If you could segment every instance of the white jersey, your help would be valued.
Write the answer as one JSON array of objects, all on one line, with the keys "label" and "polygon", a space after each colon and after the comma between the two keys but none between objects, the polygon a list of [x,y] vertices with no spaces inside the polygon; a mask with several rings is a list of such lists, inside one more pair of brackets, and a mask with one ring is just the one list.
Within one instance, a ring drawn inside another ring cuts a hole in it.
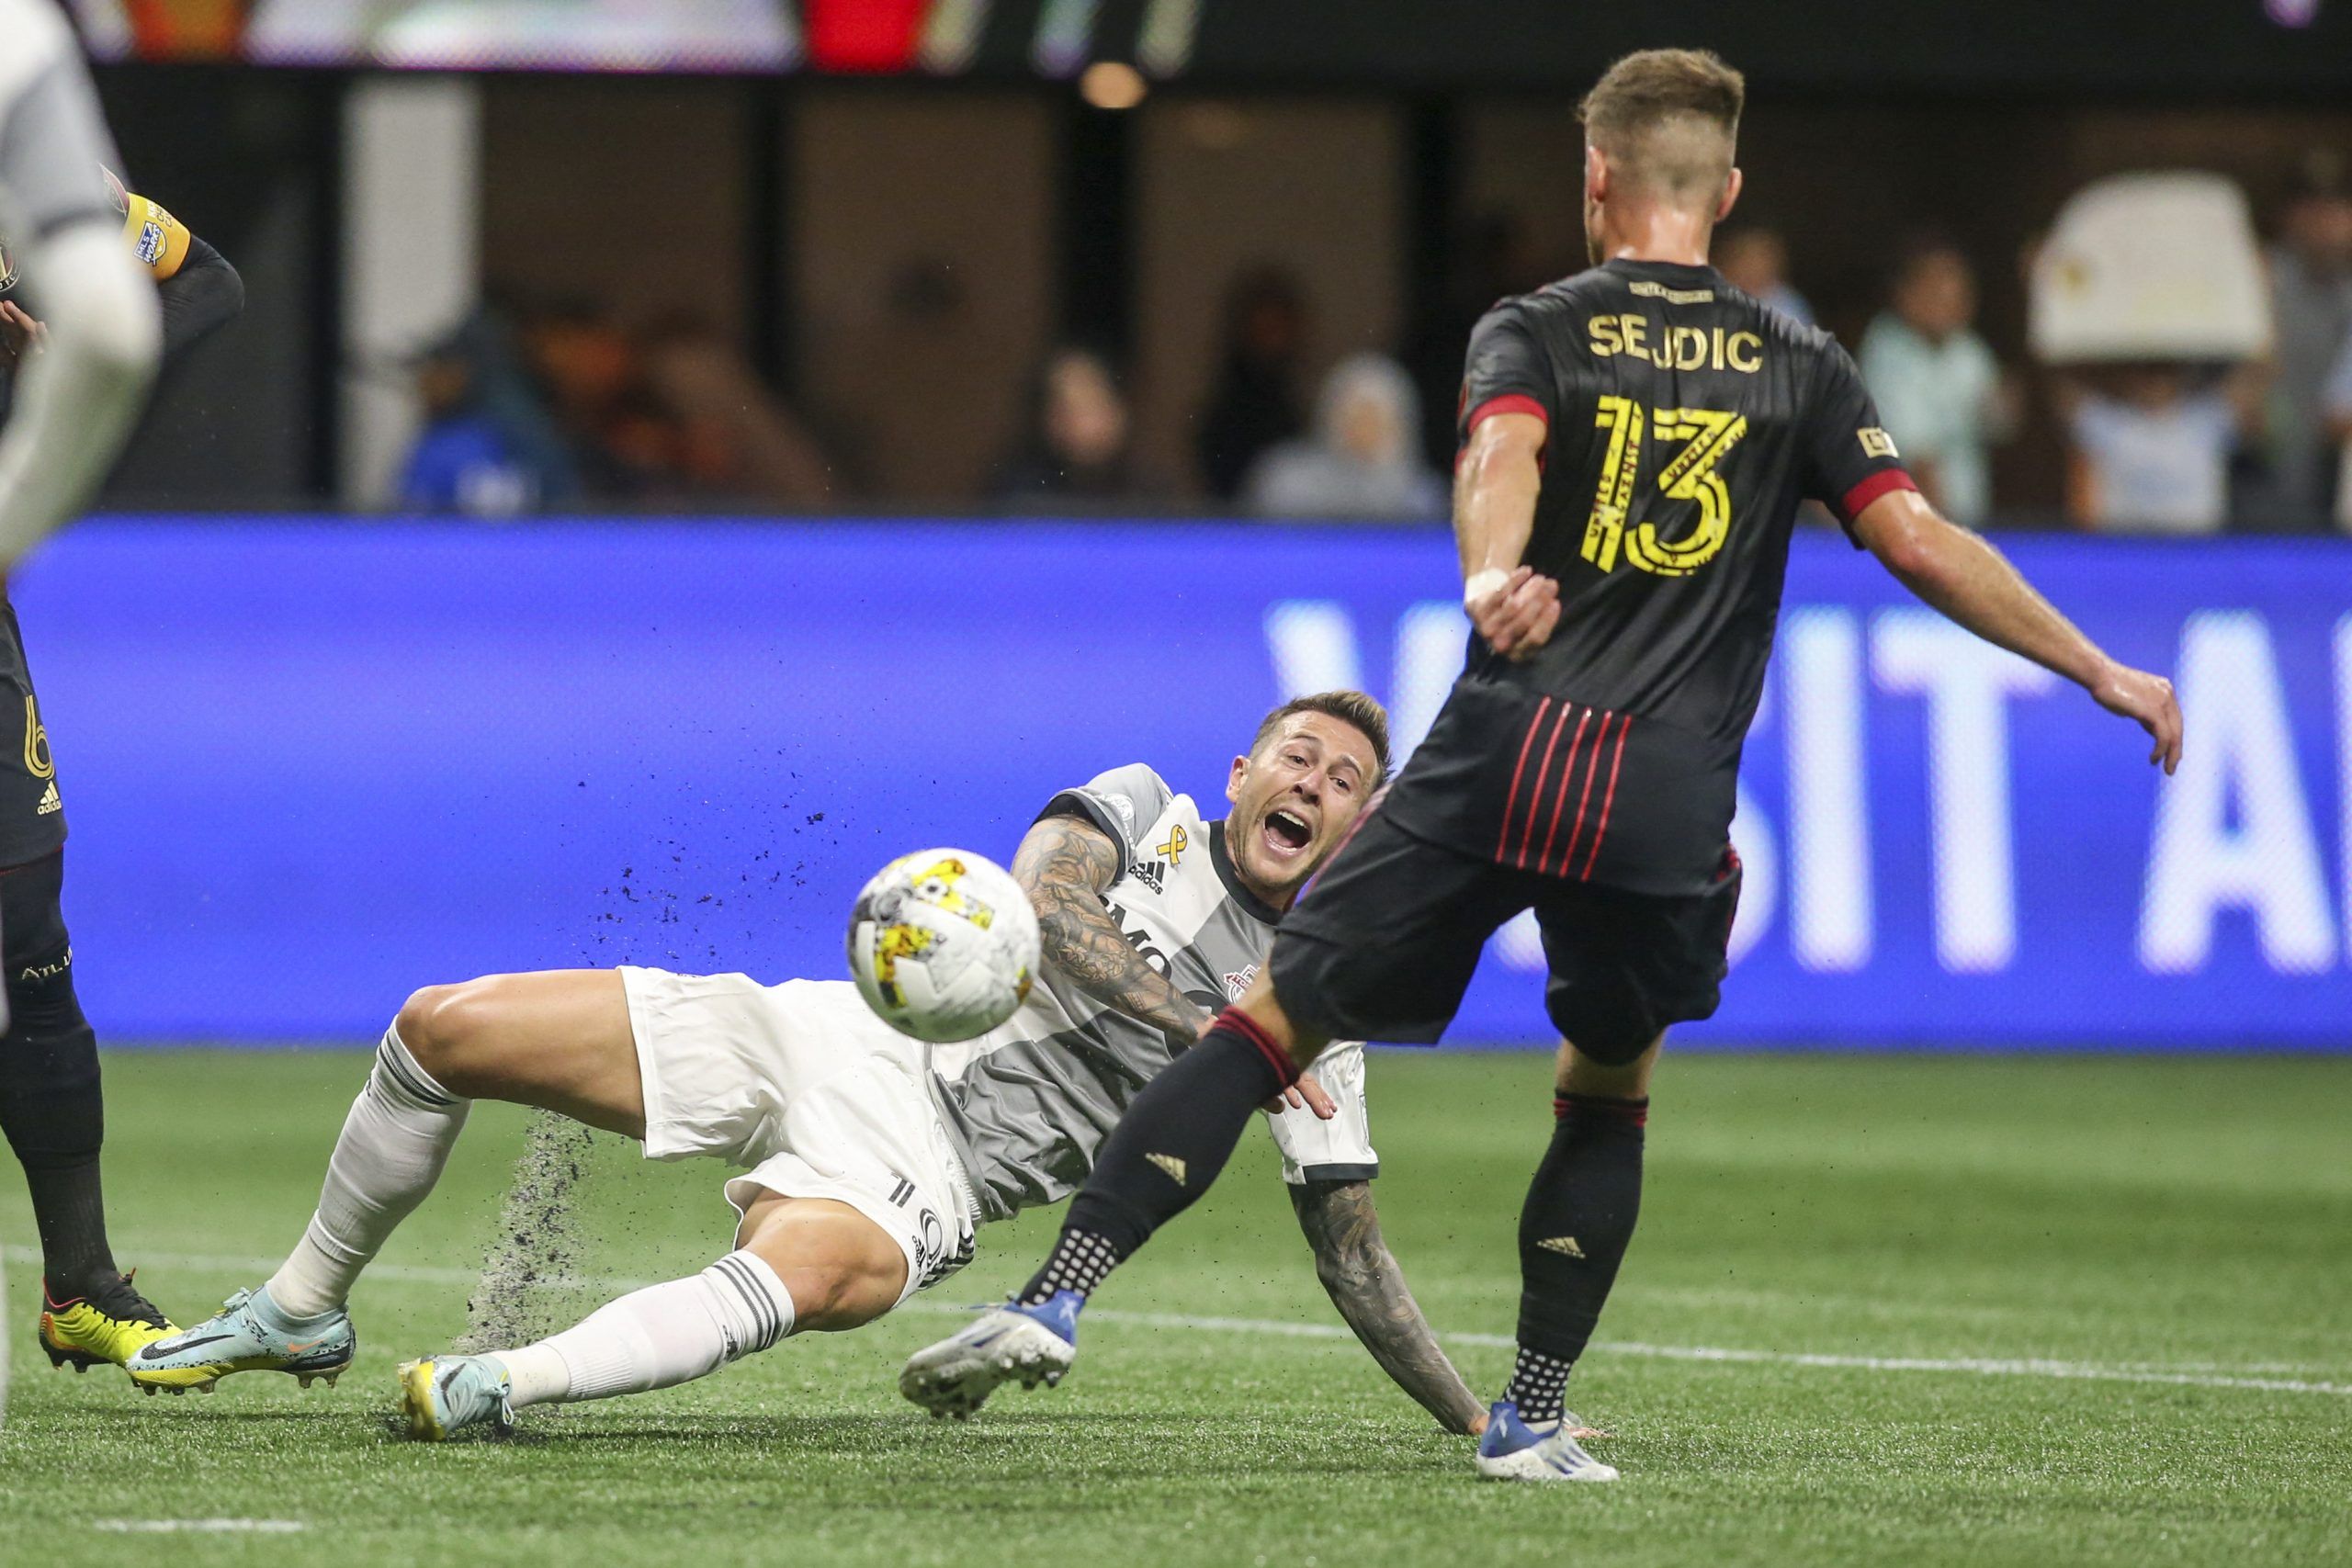
[{"label": "white jersey", "polygon": [[119,164],[73,33],[52,0],[0,0],[0,251],[11,241],[29,245],[64,224],[85,219],[119,224],[96,171]]},{"label": "white jersey", "polygon": [[[1008,1023],[970,1045],[940,1048],[932,1055],[941,1110],[988,1219],[1057,1200],[1084,1183],[1101,1145],[1136,1093],[1174,1055],[1163,1032],[1091,998],[1046,964],[1028,1000]],[[1193,1001],[1213,1013],[1240,997],[1263,962],[1280,915],[1238,881],[1223,840],[1223,822],[1204,820],[1192,797],[1174,793],[1153,769],[1137,764],[1113,770],[1054,797],[1041,815],[1082,815],[1120,846],[1125,866],[1102,897],[1107,911],[1144,959]],[[1313,1071],[1340,1109],[1330,1122],[1298,1110],[1270,1118],[1289,1181],[1364,1179],[1376,1173],[1377,1158],[1369,1141],[1361,1045],[1344,1044],[1327,1050]]]}]

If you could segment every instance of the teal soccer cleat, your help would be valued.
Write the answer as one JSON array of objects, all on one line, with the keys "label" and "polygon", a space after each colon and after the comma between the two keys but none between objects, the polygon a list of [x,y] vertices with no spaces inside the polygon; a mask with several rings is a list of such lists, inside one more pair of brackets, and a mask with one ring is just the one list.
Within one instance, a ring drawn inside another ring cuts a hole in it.
[{"label": "teal soccer cleat", "polygon": [[357,1339],[348,1314],[342,1307],[311,1319],[291,1319],[277,1310],[265,1290],[236,1292],[214,1316],[144,1346],[124,1363],[130,1378],[146,1392],[182,1393],[192,1388],[209,1393],[221,1377],[239,1371],[273,1371],[294,1375],[304,1388],[321,1378],[331,1385],[352,1363]]},{"label": "teal soccer cleat", "polygon": [[441,1441],[468,1427],[491,1420],[501,1434],[512,1428],[511,1378],[503,1366],[488,1356],[446,1356],[404,1362],[399,1369],[402,1417],[407,1436],[417,1440]]}]

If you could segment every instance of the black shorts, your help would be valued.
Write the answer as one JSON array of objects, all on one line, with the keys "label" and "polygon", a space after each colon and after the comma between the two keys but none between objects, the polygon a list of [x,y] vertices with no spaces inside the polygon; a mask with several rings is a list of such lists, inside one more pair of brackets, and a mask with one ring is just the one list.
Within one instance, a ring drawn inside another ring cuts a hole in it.
[{"label": "black shorts", "polygon": [[65,824],[46,733],[35,697],[14,608],[0,600],[0,868],[21,865],[58,851],[65,840]]},{"label": "black shorts", "polygon": [[71,942],[62,910],[62,853],[59,851],[21,865],[0,869],[0,963],[5,963],[9,990],[51,978],[71,971]]},{"label": "black shorts", "polygon": [[1708,896],[1714,891],[1736,803],[1740,746],[1656,718],[1562,698],[1487,671],[1464,674],[1387,794],[1386,812],[1398,828],[1424,840],[1544,877],[1661,896]]},{"label": "black shorts", "polygon": [[1376,804],[1276,932],[1270,963],[1276,993],[1291,1021],[1327,1037],[1421,1043],[1435,1043],[1453,1019],[1489,934],[1524,908],[1535,911],[1550,971],[1545,1010],[1558,1032],[1588,1056],[1611,1065],[1630,1062],[1670,1024],[1709,1018],[1717,1008],[1740,884],[1740,863],[1726,842],[1709,889],[1697,895],[1651,895],[1517,869],[1422,840],[1396,824]]}]

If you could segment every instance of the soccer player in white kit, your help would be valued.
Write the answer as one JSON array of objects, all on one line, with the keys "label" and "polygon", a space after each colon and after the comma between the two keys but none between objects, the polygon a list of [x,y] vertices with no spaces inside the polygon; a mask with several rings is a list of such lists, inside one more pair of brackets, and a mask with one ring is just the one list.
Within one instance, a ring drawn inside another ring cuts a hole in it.
[{"label": "soccer player in white kit", "polygon": [[[1214,821],[1145,765],[1120,767],[1052,797],[1024,838],[1012,870],[1037,911],[1043,950],[1037,986],[1011,1021],[969,1045],[929,1049],[883,1024],[847,980],[763,986],[740,974],[693,977],[644,967],[497,976],[416,992],[388,1032],[334,1152],[316,1215],[284,1267],[208,1321],[141,1349],[127,1369],[148,1390],[206,1387],[232,1371],[265,1370],[330,1378],[350,1364],[356,1340],[344,1303],[361,1270],[434,1184],[475,1097],[516,1100],[641,1140],[648,1158],[714,1156],[746,1169],[724,1187],[739,1215],[734,1249],[700,1274],[632,1292],[542,1343],[483,1355],[429,1357],[401,1368],[401,1405],[412,1435],[436,1439],[530,1405],[643,1392],[697,1378],[797,1330],[850,1329],[877,1318],[970,1260],[976,1226],[1072,1192],[1131,1098],[1252,980],[1282,913],[1342,838],[1387,771],[1386,716],[1371,698],[1351,691],[1299,698],[1271,713],[1228,773],[1228,815]],[[1475,1432],[1482,1413],[1432,1337],[1381,1236],[1366,1185],[1378,1168],[1366,1121],[1361,1047],[1341,1048],[1269,1117],[1295,1206],[1328,1292],[1383,1368],[1451,1430]]]}]

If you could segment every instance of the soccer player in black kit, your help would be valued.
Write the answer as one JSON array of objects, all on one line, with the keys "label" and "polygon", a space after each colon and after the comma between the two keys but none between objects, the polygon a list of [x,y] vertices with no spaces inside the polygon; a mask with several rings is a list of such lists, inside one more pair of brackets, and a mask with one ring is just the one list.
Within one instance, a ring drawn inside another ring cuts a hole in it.
[{"label": "soccer player in black kit", "polygon": [[[0,595],[0,964],[5,964],[6,1028],[0,1035],[0,1127],[26,1174],[43,1256],[43,1299],[36,1332],[55,1367],[119,1364],[173,1326],[116,1265],[108,1242],[100,1176],[103,1106],[96,1039],[75,995],[73,950],[62,908],[66,824],[50,746],[14,605]],[[244,299],[241,278],[226,259],[153,201],[130,191],[95,161],[44,170],[66,212],[119,229],[117,240],[155,281],[164,364],[240,313]],[[16,400],[19,380],[49,349],[39,299],[26,299],[0,234],[0,419]]]},{"label": "soccer player in black kit", "polygon": [[1515,1370],[1477,1450],[1482,1474],[1528,1481],[1614,1480],[1563,1424],[1565,1384],[1593,1328],[1635,1226],[1651,1072],[1668,1026],[1714,1012],[1741,872],[1727,842],[1740,748],[1760,696],[1797,510],[1815,499],[1920,598],[1973,632],[2067,677],[2155,738],[2152,761],[2177,764],[2181,721],[2167,682],[2109,660],[1979,538],[1941,520],[1918,496],[1848,355],[1833,340],[1747,297],[1705,264],[1711,233],[1741,189],[1734,157],[1743,79],[1712,53],[1658,50],[1619,61],[1586,99],[1585,213],[1595,268],[1494,309],[1473,333],[1463,394],[1454,517],[1474,634],[1466,669],[1428,738],[1277,932],[1267,974],[1131,1105],[1070,1211],[1048,1264],[996,1319],[1008,1332],[937,1371],[967,1400],[1011,1376],[1038,1382],[1069,1365],[1079,1308],[1104,1276],[1210,1185],[1254,1105],[1290,1082],[1332,1038],[1433,1042],[1450,1021],[1487,935],[1522,908],[1536,911],[1550,968],[1546,1010],[1562,1034],[1554,1134],[1525,1199],[1519,1232],[1523,1283]]}]

